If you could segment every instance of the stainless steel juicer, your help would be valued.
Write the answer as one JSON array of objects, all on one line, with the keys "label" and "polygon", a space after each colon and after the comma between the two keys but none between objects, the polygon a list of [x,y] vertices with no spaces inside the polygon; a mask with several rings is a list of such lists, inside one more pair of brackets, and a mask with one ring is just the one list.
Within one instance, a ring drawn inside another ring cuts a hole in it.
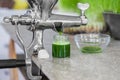
[{"label": "stainless steel juicer", "polygon": [[[16,30],[16,34],[18,39],[21,44],[25,54],[25,60],[27,76],[32,80],[40,80],[41,78],[41,76],[40,75],[36,76],[33,76],[31,72],[32,66],[32,58],[33,54],[41,54],[39,53],[43,50],[45,51],[43,43],[43,33],[45,29],[52,29],[56,31],[57,31],[57,28],[59,28],[63,29],[63,27],[80,27],[78,26],[87,24],[88,20],[86,16],[85,15],[85,11],[89,8],[89,4],[87,2],[86,4],[78,3],[78,7],[81,11],[81,12],[80,16],[72,16],[57,14],[53,14],[52,11],[55,5],[58,1],[59,0],[27,0],[31,8],[23,15],[14,15],[10,17],[5,17],[4,20],[5,23],[12,23],[10,24],[15,25]],[[33,32],[33,39],[30,45],[27,47],[24,46],[24,42],[21,36],[19,29],[20,26],[18,25],[26,25],[28,26],[27,29]],[[46,52],[47,54],[47,51]]]}]

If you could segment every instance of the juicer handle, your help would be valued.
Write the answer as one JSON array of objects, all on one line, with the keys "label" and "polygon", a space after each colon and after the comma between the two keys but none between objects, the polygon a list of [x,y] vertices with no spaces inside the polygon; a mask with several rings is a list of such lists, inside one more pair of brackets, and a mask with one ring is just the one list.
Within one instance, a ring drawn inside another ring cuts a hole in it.
[{"label": "juicer handle", "polygon": [[13,68],[18,67],[22,67],[26,66],[25,60],[21,60],[13,59],[9,59],[7,60],[0,60],[0,69],[7,68]]}]

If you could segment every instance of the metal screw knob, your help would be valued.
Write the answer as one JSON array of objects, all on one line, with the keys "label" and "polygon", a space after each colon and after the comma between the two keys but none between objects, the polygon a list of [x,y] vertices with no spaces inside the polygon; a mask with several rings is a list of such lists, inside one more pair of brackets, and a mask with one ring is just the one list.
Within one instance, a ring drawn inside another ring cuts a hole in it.
[{"label": "metal screw knob", "polygon": [[8,17],[4,17],[3,21],[6,23],[12,22],[10,21],[12,20]]},{"label": "metal screw knob", "polygon": [[78,7],[81,11],[81,15],[84,16],[85,14],[85,9],[86,11],[89,7],[89,4],[88,3],[82,4],[84,3],[78,3],[77,7],[78,5]]}]

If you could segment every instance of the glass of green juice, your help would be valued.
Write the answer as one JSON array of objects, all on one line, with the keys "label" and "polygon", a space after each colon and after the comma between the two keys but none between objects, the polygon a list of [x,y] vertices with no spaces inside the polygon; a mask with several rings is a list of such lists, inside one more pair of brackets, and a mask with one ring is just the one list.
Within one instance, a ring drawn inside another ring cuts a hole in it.
[{"label": "glass of green juice", "polygon": [[63,58],[68,57],[69,59],[70,55],[70,43],[68,38],[69,37],[63,34],[62,35],[58,34],[60,35],[55,35],[54,38],[52,45],[52,56],[55,58]]}]

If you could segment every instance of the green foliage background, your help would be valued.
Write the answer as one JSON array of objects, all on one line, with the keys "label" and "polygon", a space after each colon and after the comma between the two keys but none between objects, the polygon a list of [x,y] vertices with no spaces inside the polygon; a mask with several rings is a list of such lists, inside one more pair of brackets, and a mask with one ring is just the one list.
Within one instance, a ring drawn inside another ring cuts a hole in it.
[{"label": "green foliage background", "polygon": [[80,14],[80,11],[77,7],[77,3],[81,2],[82,3],[89,3],[90,4],[90,8],[86,11],[86,14],[89,20],[89,24],[95,24],[95,22],[102,22],[100,23],[104,24],[104,20],[102,14],[103,12],[108,11],[112,11],[114,13],[120,13],[120,0],[59,0],[59,5],[60,9],[61,9],[65,11],[75,12],[79,14]]}]

